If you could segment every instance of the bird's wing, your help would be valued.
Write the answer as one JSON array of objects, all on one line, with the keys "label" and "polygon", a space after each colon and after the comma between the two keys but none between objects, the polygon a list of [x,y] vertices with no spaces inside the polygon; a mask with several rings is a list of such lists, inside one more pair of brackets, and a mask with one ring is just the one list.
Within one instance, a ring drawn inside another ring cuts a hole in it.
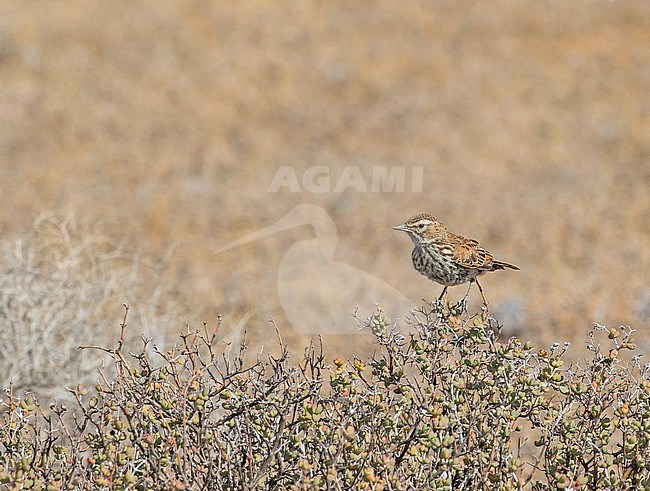
[{"label": "bird's wing", "polygon": [[468,239],[461,236],[449,234],[449,238],[453,245],[453,251],[452,258],[454,262],[466,268],[473,269],[489,269],[493,258],[489,252],[479,246],[479,242],[473,239]]}]

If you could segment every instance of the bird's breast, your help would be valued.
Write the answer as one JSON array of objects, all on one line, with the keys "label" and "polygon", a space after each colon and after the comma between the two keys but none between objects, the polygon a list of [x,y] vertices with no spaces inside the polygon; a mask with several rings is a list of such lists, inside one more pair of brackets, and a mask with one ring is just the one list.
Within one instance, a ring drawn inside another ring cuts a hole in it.
[{"label": "bird's breast", "polygon": [[412,252],[412,259],[414,268],[421,274],[425,276],[432,281],[436,282],[445,286],[452,286],[462,284],[475,278],[478,272],[477,270],[471,270],[461,267],[453,262],[452,255],[445,248],[432,244],[422,247],[415,247]]}]

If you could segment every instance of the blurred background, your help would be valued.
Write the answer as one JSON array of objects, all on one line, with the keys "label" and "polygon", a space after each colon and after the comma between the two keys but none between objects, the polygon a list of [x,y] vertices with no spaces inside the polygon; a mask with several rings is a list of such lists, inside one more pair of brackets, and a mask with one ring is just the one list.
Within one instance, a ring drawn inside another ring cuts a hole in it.
[{"label": "blurred background", "polygon": [[[222,2],[195,1],[121,2],[30,2],[7,0],[0,4],[0,233],[16,269],[35,267],[16,252],[16,241],[28,241],[41,259],[40,276],[51,270],[48,244],[68,243],[67,256],[74,255],[87,230],[118,248],[123,263],[103,316],[117,329],[125,301],[137,314],[164,284],[167,301],[145,326],[140,316],[132,319],[162,343],[174,341],[186,325],[215,327],[220,313],[224,332],[241,336],[244,327],[251,342],[274,343],[272,316],[286,340],[300,351],[305,339],[323,331],[328,352],[362,349],[369,334],[359,331],[351,312],[358,306],[361,314],[383,295],[396,300],[384,308],[393,319],[439,294],[441,289],[411,269],[411,240],[391,228],[417,213],[430,212],[457,233],[477,239],[499,259],[517,264],[522,271],[493,273],[481,281],[505,333],[540,342],[584,340],[591,323],[634,326],[647,352],[650,317],[650,3],[645,0],[587,1],[412,1],[340,2],[323,0]],[[373,168],[406,173],[404,188],[372,190]],[[100,325],[83,315],[74,342],[82,345]],[[94,255],[92,284],[105,284],[110,268]],[[330,182],[317,189],[305,185],[315,165]],[[133,257],[152,266],[138,269],[135,289]],[[33,233],[47,213],[46,235]],[[450,289],[450,300],[463,296],[464,286]],[[479,310],[478,291],[473,291],[470,309]],[[78,264],[67,275],[78,278],[85,270]]]}]

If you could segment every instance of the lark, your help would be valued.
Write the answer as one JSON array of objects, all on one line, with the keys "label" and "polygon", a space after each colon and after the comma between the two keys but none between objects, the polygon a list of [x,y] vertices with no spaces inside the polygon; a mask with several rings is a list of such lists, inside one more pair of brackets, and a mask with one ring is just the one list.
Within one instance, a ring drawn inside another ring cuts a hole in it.
[{"label": "lark", "polygon": [[412,217],[403,224],[393,227],[395,230],[407,232],[414,244],[412,255],[413,266],[420,273],[436,283],[443,285],[443,290],[438,300],[442,302],[448,287],[463,284],[469,282],[469,288],[462,302],[466,301],[473,282],[477,284],[489,317],[489,306],[483,290],[478,280],[479,276],[487,272],[509,269],[520,270],[517,266],[493,259],[492,254],[480,246],[478,241],[460,236],[449,231],[444,224],[429,214],[420,214]]}]

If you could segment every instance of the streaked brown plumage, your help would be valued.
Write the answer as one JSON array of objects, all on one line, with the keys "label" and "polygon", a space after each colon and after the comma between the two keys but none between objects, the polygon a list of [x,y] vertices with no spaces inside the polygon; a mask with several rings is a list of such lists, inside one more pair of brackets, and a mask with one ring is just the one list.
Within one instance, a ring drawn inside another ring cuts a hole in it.
[{"label": "streaked brown plumage", "polygon": [[444,224],[429,214],[420,214],[412,217],[403,224],[394,227],[395,230],[404,231],[408,233],[415,246],[412,252],[412,260],[415,269],[427,278],[444,286],[441,299],[449,286],[459,285],[468,282],[476,282],[487,308],[487,301],[477,277],[485,273],[491,271],[503,270],[507,268],[519,270],[517,266],[500,261],[494,260],[492,255],[480,246],[478,241],[466,238],[448,231]]}]

